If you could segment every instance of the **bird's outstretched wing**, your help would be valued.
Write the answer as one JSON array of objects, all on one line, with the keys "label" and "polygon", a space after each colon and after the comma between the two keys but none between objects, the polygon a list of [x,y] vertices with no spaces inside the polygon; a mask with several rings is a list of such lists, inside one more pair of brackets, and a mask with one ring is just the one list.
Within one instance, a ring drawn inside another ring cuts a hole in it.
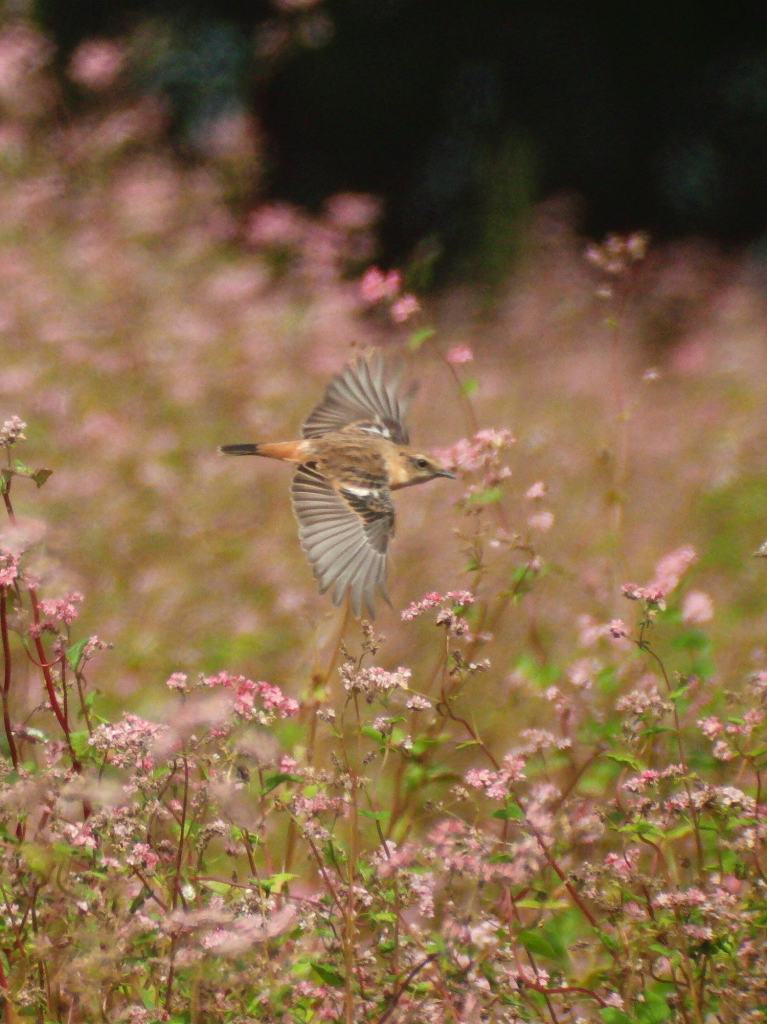
[{"label": "bird's outstretched wing", "polygon": [[409,444],[408,431],[404,421],[409,401],[408,397],[401,395],[399,390],[400,374],[388,368],[380,351],[373,351],[370,355],[360,357],[346,368],[329,383],[322,401],[312,410],[301,431],[306,438],[318,437],[330,432],[340,430],[351,424],[381,435],[399,444]]},{"label": "bird's outstretched wing", "polygon": [[308,557],[323,593],[333,586],[333,602],[339,605],[348,590],[354,614],[359,618],[364,603],[372,618],[374,614],[373,600],[378,589],[386,599],[385,585],[388,543],[394,528],[394,507],[388,488],[375,489],[334,487],[326,478],[309,466],[301,465],[294,476],[291,491],[293,506],[298,523],[301,544]]}]

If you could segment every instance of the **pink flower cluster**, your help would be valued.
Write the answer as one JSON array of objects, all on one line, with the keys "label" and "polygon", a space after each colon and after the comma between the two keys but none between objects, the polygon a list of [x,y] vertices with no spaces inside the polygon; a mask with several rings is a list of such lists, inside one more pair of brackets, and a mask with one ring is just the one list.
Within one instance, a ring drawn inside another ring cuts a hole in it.
[{"label": "pink flower cluster", "polygon": [[388,671],[380,667],[374,666],[362,668],[357,668],[352,660],[341,665],[340,673],[344,688],[348,692],[358,692],[363,693],[370,699],[379,694],[384,694],[396,689],[408,690],[412,672],[409,668],[401,667],[394,671]]},{"label": "pink flower cluster", "polygon": [[15,415],[3,422],[0,426],[0,448],[6,448],[11,446],[20,440],[25,440],[25,436],[23,432],[26,428],[27,424],[19,417]]},{"label": "pink flower cluster", "polygon": [[19,577],[19,573],[20,569],[18,556],[9,550],[4,548],[0,548],[0,587],[10,588]]},{"label": "pink flower cluster", "polygon": [[464,344],[459,344],[450,348],[445,357],[448,363],[452,365],[461,365],[473,361],[474,355],[472,348],[468,345]]},{"label": "pink flower cluster", "polygon": [[110,40],[104,39],[92,39],[84,41],[75,51],[69,63],[69,77],[78,84],[94,91],[101,91],[109,88],[124,68],[126,56],[122,46]]},{"label": "pink flower cluster", "polygon": [[83,594],[77,591],[72,591],[62,599],[55,600],[51,599],[44,599],[40,601],[40,608],[43,614],[50,620],[69,626],[79,617],[79,610],[78,606],[84,599]]},{"label": "pink flower cluster", "polygon": [[215,675],[204,676],[201,681],[203,686],[234,691],[234,710],[242,719],[268,724],[276,718],[287,718],[296,714],[300,706],[295,699],[285,696],[281,689],[275,685],[264,681],[254,681],[242,675],[232,675],[224,670]]},{"label": "pink flower cluster", "polygon": [[[653,579],[647,584],[643,586],[633,583],[625,583],[622,588],[623,595],[631,600],[640,600],[659,608],[665,607],[665,599],[678,585],[683,575],[697,559],[696,551],[690,546],[683,546],[665,555],[656,565]],[[702,608],[693,609],[693,614],[700,613]]]},{"label": "pink flower cluster", "polygon": [[591,243],[585,251],[585,259],[592,265],[604,273],[611,276],[618,276],[625,272],[629,265],[645,259],[649,243],[649,237],[644,232],[636,232],[625,236],[614,234],[609,234],[601,244]]},{"label": "pink flower cluster", "polygon": [[152,769],[154,762],[148,753],[156,741],[166,730],[165,726],[149,721],[131,713],[125,713],[118,722],[101,724],[95,729],[89,740],[90,745],[117,766],[148,771]]},{"label": "pink flower cluster", "polygon": [[428,611],[448,605],[466,607],[470,606],[475,602],[475,597],[470,591],[462,590],[455,590],[441,594],[437,592],[429,592],[421,599],[412,603],[401,612],[401,620],[406,621],[411,621]]},{"label": "pink flower cluster", "polygon": [[470,439],[463,438],[447,448],[437,450],[435,454],[449,470],[465,474],[472,473],[481,473],[484,486],[492,486],[511,475],[511,470],[501,464],[501,455],[516,441],[511,431],[505,428],[499,429],[487,428],[479,431]]},{"label": "pink flower cluster", "polygon": [[360,283],[360,294],[365,303],[372,306],[386,301],[390,302],[390,315],[393,321],[399,324],[404,323],[419,311],[421,307],[416,297],[409,293],[401,293],[402,283],[401,273],[395,270],[384,272],[380,268],[373,266],[365,272]]},{"label": "pink flower cluster", "polygon": [[497,770],[487,769],[469,769],[464,777],[467,785],[475,789],[482,790],[491,800],[504,800],[509,796],[512,785],[525,779],[525,759],[515,753],[510,753],[504,757],[501,768]]},{"label": "pink flower cluster", "polygon": [[688,770],[684,764],[673,764],[662,770],[646,769],[623,782],[623,788],[633,793],[639,793],[663,780],[678,778],[686,774]]}]

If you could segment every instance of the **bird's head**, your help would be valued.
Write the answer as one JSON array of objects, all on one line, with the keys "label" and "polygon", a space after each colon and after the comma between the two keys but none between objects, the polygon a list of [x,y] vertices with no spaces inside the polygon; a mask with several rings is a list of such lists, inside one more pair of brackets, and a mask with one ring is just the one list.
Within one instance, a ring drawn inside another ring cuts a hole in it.
[{"label": "bird's head", "polygon": [[447,470],[431,456],[409,449],[398,449],[395,458],[388,468],[391,487],[395,489],[426,482],[437,477],[443,477],[455,479],[455,474]]}]

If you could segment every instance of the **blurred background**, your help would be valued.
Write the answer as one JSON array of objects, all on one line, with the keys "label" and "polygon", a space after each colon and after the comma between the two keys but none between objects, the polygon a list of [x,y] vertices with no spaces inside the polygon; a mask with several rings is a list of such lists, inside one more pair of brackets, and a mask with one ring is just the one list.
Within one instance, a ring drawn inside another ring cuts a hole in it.
[{"label": "blurred background", "polygon": [[663,238],[702,234],[763,249],[767,207],[767,20],[758,4],[736,3],[728,15],[689,0],[641,4],[628,12],[618,4],[493,0],[471,5],[457,0],[278,0],[246,3],[238,0],[122,0],[106,5],[45,0],[33,8],[41,24],[57,43],[63,61],[89,36],[127,36],[134,42],[133,85],[166,103],[175,144],[195,150],[219,118],[241,111],[257,116],[263,144],[255,191],[317,210],[328,196],[341,191],[372,192],[386,201],[378,238],[388,261],[425,263],[438,274],[494,280],[505,273],[518,252],[533,203],[562,192],[573,197],[581,227],[588,234],[642,227]]},{"label": "blurred background", "polygon": [[[138,705],[158,699],[169,672],[229,668],[300,691],[311,663],[316,624],[329,613],[299,549],[289,506],[289,470],[275,463],[218,458],[219,443],[292,437],[329,379],[358,348],[377,343],[402,354],[420,388],[413,405],[412,436],[426,448],[443,448],[485,426],[513,431],[500,519],[488,503],[461,500],[472,478],[402,493],[390,575],[395,610],[433,589],[474,587],[490,596],[508,589],[532,549],[541,561],[540,579],[522,604],[509,602],[484,641],[496,671],[485,686],[503,701],[522,678],[555,679],[564,660],[584,654],[586,626],[628,613],[619,583],[647,579],[666,550],[691,542],[701,555],[692,584],[722,610],[711,629],[722,673],[763,663],[764,564],[751,555],[767,535],[767,418],[765,256],[767,153],[767,27],[756,6],[734,7],[728,20],[689,2],[624,10],[613,5],[391,0],[381,3],[278,0],[274,3],[72,3],[5,4],[0,48],[0,420],[17,413],[30,425],[23,459],[55,471],[39,495],[16,487],[19,512],[49,530],[35,557],[47,594],[84,591],[81,628],[116,644],[99,666],[98,685]],[[359,279],[369,265],[398,266],[422,308],[402,323],[366,301]],[[587,250],[607,230],[649,230],[649,255],[617,272]],[[424,625],[400,626],[398,613],[382,608],[378,625],[391,636],[385,660],[419,666]],[[471,551],[481,536],[487,565],[478,573]],[[695,657],[709,657],[708,641],[690,634]]]}]

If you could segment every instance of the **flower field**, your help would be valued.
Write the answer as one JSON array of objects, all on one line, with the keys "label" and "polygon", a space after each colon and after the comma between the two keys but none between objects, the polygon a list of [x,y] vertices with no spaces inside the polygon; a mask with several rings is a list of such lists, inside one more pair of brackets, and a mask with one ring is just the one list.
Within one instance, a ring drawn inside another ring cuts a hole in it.
[{"label": "flower field", "polygon": [[[96,40],[79,49],[61,74],[51,43],[23,21],[0,31],[0,663],[0,1009],[6,1024],[106,1022],[424,1024],[756,1024],[767,1020],[766,721],[767,702],[767,398],[764,269],[746,254],[725,255],[701,242],[654,244],[639,233],[592,243],[579,236],[566,199],[538,207],[518,269],[493,298],[463,284],[432,298],[415,295],[419,268],[378,269],[376,199],[345,192],[312,213],[279,203],[244,203],[241,187],[265,162],[258,126],[240,114],[218,124],[195,159],[182,159],[169,140],[166,110],[130,89],[127,51]],[[388,592],[374,623],[357,621],[317,592],[290,514],[289,470],[267,461],[220,459],[218,444],[293,438],[334,372],[367,347],[380,346],[414,384],[411,434],[458,475],[399,494]]]}]

